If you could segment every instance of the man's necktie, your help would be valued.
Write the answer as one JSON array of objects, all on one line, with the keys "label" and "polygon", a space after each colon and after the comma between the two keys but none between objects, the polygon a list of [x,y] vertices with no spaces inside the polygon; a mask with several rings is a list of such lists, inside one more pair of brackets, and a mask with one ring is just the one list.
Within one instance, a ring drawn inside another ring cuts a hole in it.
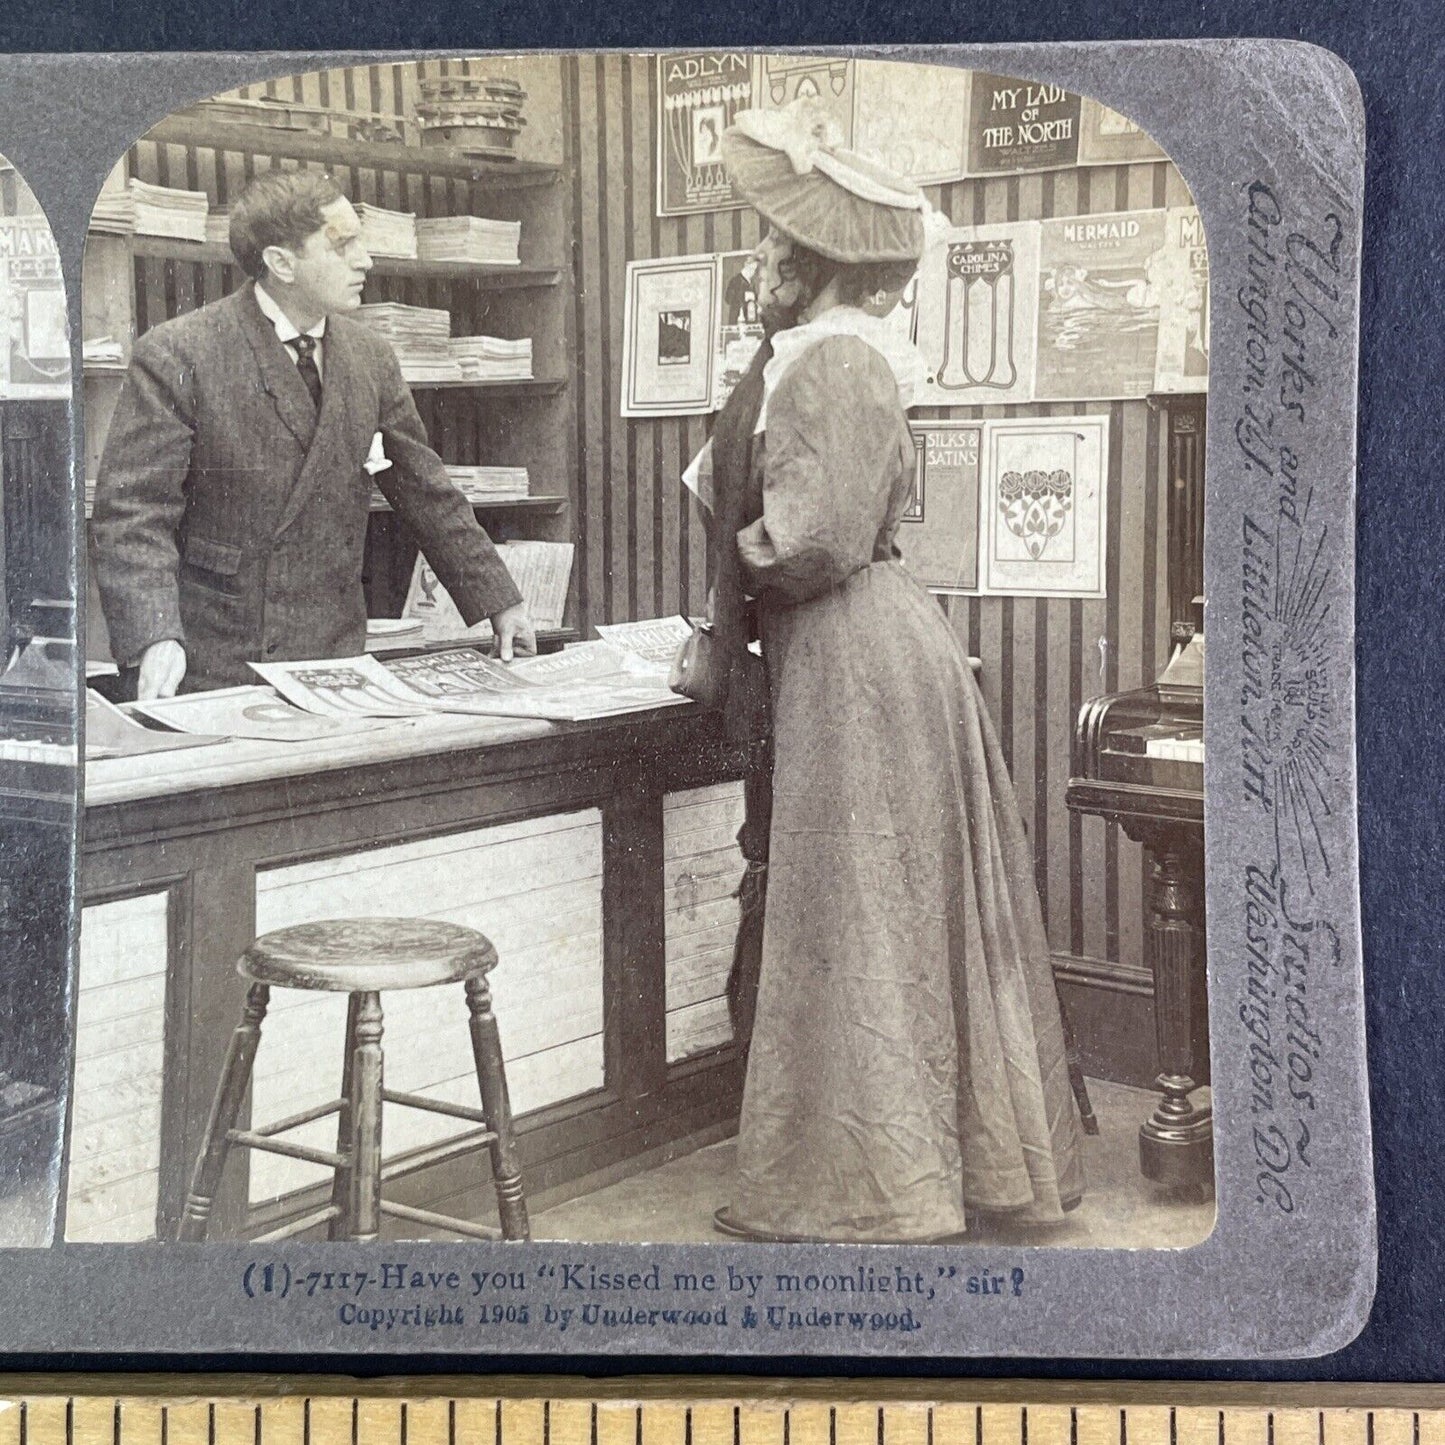
[{"label": "man's necktie", "polygon": [[322,381],[315,358],[316,338],[305,334],[299,334],[287,343],[296,350],[298,357],[297,369],[319,413],[321,405],[322,391]]}]

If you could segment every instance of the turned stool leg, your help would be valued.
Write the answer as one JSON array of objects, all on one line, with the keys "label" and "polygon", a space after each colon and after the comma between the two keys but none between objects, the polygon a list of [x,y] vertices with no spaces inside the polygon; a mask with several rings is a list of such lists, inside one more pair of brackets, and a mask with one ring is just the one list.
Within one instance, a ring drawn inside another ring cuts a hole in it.
[{"label": "turned stool leg", "polygon": [[178,1242],[204,1242],[212,1208],[230,1146],[230,1132],[236,1125],[249,1083],[269,998],[269,985],[254,982],[248,990],[240,1021],[231,1038],[221,1078],[213,1103],[177,1234]]},{"label": "turned stool leg", "polygon": [[378,1236],[380,1215],[383,1063],[382,1047],[383,1017],[379,993],[372,991],[356,994],[357,1006],[355,1045],[351,1062],[351,1197],[354,1205],[348,1221],[348,1238],[359,1241],[374,1241]]},{"label": "turned stool leg", "polygon": [[531,1239],[520,1169],[516,1161],[512,1125],[498,1025],[491,1008],[490,988],[484,975],[466,979],[465,988],[470,1017],[469,1026],[483,1110],[495,1138],[490,1147],[494,1181],[503,1238],[515,1240]]},{"label": "turned stool leg", "polygon": [[334,1240],[350,1239],[356,1208],[354,1185],[355,1173],[351,1156],[353,1121],[352,1096],[360,996],[354,993],[348,997],[348,1009],[343,1054],[343,1070],[340,1094],[342,1102],[338,1114],[337,1153],[345,1157],[348,1163],[336,1168],[333,1180],[332,1204],[340,1212],[330,1221],[327,1238]]}]

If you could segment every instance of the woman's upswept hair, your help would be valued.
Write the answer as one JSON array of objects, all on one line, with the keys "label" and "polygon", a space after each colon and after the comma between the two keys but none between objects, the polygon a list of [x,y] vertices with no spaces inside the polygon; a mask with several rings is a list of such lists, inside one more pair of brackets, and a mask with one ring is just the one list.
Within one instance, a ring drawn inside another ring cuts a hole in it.
[{"label": "woman's upswept hair", "polygon": [[857,305],[879,291],[898,292],[904,289],[918,269],[917,261],[845,263],[832,260],[794,241],[791,255],[780,262],[779,270],[786,279],[798,279],[804,294],[804,306],[813,299],[836,277],[838,282],[839,301],[847,305]]},{"label": "woman's upswept hair", "polygon": [[333,178],[325,172],[277,169],[255,176],[231,207],[229,239],[231,250],[243,270],[254,280],[263,279],[266,269],[263,257],[266,247],[279,245],[298,251],[308,238],[324,226],[323,208],[345,197]]}]

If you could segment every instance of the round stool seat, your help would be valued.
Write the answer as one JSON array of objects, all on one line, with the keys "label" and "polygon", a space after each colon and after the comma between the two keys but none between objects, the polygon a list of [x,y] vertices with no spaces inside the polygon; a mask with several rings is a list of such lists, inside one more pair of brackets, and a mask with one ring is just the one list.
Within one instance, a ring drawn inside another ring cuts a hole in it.
[{"label": "round stool seat", "polygon": [[489,973],[497,965],[497,951],[486,937],[472,929],[440,921],[390,918],[359,918],[311,922],[274,931],[256,939],[238,960],[238,973],[254,982],[285,987],[352,993],[428,987],[459,982]]}]

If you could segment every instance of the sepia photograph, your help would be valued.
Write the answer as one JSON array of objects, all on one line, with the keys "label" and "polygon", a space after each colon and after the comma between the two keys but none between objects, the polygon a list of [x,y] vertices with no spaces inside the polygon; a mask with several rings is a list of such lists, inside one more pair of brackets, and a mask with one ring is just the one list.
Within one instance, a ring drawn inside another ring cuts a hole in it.
[{"label": "sepia photograph", "polygon": [[1119,1249],[1186,1248],[1207,1238],[1215,1218],[1203,900],[1203,446],[1208,384],[1208,250],[1188,186],[1151,138],[1085,97],[1025,78],[902,62],[721,52],[436,60],[295,74],[204,99],[155,125],[113,170],[90,221],[83,286],[88,705],[114,724],[90,734],[74,1068],[59,1235],[68,1242],[506,1237],[587,1241],[990,1242]]},{"label": "sepia photograph", "polygon": [[[478,54],[331,52],[49,60],[35,117],[1,107],[0,231],[5,668],[0,673],[0,1278],[116,1280],[137,1304],[128,1342],[105,1311],[0,1319],[5,1347],[348,1351],[820,1354],[1315,1355],[1358,1330],[1374,1290],[1373,1211],[1358,938],[1351,645],[1361,119],[1347,70],[1306,45],[1197,43],[1096,46]],[[93,72],[91,123],[47,107]],[[1301,145],[1262,100],[1286,83]]]}]

